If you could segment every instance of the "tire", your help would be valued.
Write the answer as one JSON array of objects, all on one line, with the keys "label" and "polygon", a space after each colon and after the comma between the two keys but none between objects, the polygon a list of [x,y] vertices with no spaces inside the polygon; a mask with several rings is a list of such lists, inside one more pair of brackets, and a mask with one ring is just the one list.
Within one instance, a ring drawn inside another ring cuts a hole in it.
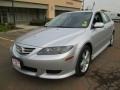
[{"label": "tire", "polygon": [[[90,65],[91,57],[92,52],[90,51],[92,51],[90,47],[91,46],[85,45],[87,46],[84,46],[80,53],[80,55],[79,55],[76,67],[76,76],[82,76],[86,74],[88,70]],[[83,56],[86,56],[87,54],[84,53],[89,53],[87,57],[85,62],[85,58],[84,60],[83,57],[86,58]],[[85,68],[85,64],[86,62],[86,67]]]},{"label": "tire", "polygon": [[113,33],[110,41],[110,45],[108,46],[112,47],[114,43],[114,33]]}]

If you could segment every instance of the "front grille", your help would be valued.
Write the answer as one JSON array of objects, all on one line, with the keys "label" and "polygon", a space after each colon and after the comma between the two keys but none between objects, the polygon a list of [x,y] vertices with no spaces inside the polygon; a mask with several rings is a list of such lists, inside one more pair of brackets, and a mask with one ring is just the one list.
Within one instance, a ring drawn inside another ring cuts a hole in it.
[{"label": "front grille", "polygon": [[16,50],[19,54],[24,55],[30,54],[35,48],[21,47],[23,46],[16,45]]}]

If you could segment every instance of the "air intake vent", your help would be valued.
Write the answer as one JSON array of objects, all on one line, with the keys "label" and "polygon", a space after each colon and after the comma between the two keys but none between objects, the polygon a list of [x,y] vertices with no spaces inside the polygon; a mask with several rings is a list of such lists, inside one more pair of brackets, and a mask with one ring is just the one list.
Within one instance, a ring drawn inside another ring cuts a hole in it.
[{"label": "air intake vent", "polygon": [[23,46],[16,45],[16,50],[19,54],[24,55],[30,54],[35,48],[21,47]]}]

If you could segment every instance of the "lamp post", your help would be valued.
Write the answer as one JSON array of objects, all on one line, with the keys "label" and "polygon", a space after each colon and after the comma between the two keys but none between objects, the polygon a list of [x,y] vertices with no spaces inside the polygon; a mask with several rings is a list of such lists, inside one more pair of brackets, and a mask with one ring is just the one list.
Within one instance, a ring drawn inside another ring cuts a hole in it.
[{"label": "lamp post", "polygon": [[93,3],[92,10],[94,9],[96,2],[95,4],[95,0]]}]

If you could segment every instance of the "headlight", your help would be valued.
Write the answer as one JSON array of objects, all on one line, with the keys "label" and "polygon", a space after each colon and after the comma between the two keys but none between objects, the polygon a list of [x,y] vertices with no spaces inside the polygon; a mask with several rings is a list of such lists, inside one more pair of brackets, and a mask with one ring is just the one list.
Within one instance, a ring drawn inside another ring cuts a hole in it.
[{"label": "headlight", "polygon": [[48,47],[44,48],[37,53],[39,55],[51,55],[62,54],[67,52],[73,48],[73,46],[61,46],[57,47]]}]

